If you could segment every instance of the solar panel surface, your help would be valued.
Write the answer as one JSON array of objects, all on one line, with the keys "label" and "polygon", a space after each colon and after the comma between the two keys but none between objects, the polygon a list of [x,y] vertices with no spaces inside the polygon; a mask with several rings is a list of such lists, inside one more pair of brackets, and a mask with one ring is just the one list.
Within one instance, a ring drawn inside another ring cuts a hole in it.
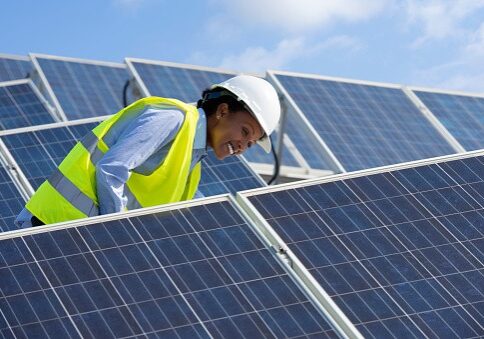
[{"label": "solar panel surface", "polygon": [[148,92],[143,95],[151,95],[163,97],[174,98],[187,102],[195,102],[199,100],[202,91],[214,84],[222,82],[236,75],[235,73],[207,70],[190,67],[180,67],[162,63],[137,61],[134,59],[127,59],[127,62],[131,67],[133,74],[138,77],[141,82],[145,87]]},{"label": "solar panel surface", "polygon": [[[93,122],[89,123],[65,126],[59,123],[59,127],[54,127],[7,135],[0,137],[5,144],[34,189],[38,188],[43,181],[52,173],[79,139],[80,139],[97,124]],[[234,193],[243,190],[265,186],[261,178],[251,170],[249,166],[240,157],[230,157],[223,161],[218,161],[210,150],[209,155],[202,160],[202,176],[199,188],[200,192],[206,196],[225,193]]]},{"label": "solar panel surface", "polygon": [[49,123],[53,123],[55,121],[49,110],[42,101],[34,89],[30,80],[22,80],[12,82],[0,83],[0,130],[11,129]]},{"label": "solar panel surface", "polygon": [[484,148],[484,97],[477,97],[424,91],[414,90],[414,92],[418,97],[430,110],[433,114],[458,141],[466,150],[470,151]]},{"label": "solar panel surface", "polygon": [[22,209],[25,202],[21,194],[17,188],[8,174],[4,166],[0,163],[0,232],[3,232],[15,229],[14,222],[17,215]]},{"label": "solar panel surface", "polygon": [[87,62],[79,60],[32,55],[32,59],[42,77],[46,80],[47,94],[59,110],[63,112],[68,120],[72,120],[113,114],[120,110],[123,106],[123,88],[129,76],[125,66],[114,64]]},{"label": "solar panel surface", "polygon": [[305,336],[322,337],[337,337],[329,325],[231,203],[225,200],[163,212],[50,231],[48,227],[39,234],[18,236],[0,241],[0,303],[3,315],[0,322],[0,333],[6,337],[96,337],[108,338],[133,336],[198,338],[244,338],[265,337],[272,338]]},{"label": "solar panel surface", "polygon": [[263,194],[252,193],[248,196],[251,202],[340,308],[356,326],[363,336],[370,338],[444,337],[465,338],[482,337],[484,333],[484,262],[484,158],[481,153],[476,156],[387,172],[281,190]]},{"label": "solar panel surface", "polygon": [[295,103],[346,170],[350,171],[386,165],[454,153],[453,149],[400,89],[387,87],[352,83],[274,73],[276,78]]},{"label": "solar panel surface", "polygon": [[32,68],[32,64],[28,60],[28,58],[15,57],[11,57],[5,56],[0,55],[0,81],[6,81],[26,78]]}]

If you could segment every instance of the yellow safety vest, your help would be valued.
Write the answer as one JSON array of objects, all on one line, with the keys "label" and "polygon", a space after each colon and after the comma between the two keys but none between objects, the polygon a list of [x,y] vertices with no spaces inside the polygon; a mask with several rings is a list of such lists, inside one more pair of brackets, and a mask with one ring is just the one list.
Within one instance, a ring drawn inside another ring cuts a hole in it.
[{"label": "yellow safety vest", "polygon": [[131,172],[124,192],[136,200],[140,207],[145,207],[192,199],[197,189],[201,171],[200,163],[196,164],[190,174],[190,167],[192,156],[192,150],[198,118],[198,110],[192,105],[186,104],[178,100],[156,97],[149,97],[138,100],[100,124],[75,145],[53,174],[42,184],[26,204],[26,208],[35,216],[43,222],[48,224],[94,216],[99,214],[96,181],[96,169],[95,165],[109,149],[102,139],[110,129],[121,117],[139,114],[146,106],[151,105],[161,108],[182,110],[185,114],[185,119],[172,144],[162,164],[151,174],[147,175]]}]

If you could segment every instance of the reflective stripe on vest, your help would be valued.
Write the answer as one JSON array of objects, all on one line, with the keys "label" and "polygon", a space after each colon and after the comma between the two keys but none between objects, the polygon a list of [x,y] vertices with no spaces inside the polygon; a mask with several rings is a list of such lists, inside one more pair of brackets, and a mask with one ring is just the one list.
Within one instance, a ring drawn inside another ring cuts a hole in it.
[{"label": "reflective stripe on vest", "polygon": [[56,168],[54,172],[47,180],[52,186],[76,208],[88,217],[100,215],[99,214],[98,206],[87,196],[81,191],[67,178]]},{"label": "reflective stripe on vest", "polygon": [[198,111],[194,106],[185,104],[177,100],[154,97],[139,100],[101,123],[77,143],[59,166],[55,173],[42,184],[26,205],[27,209],[34,215],[46,224],[76,219],[99,214],[96,187],[96,165],[109,149],[102,139],[114,124],[125,114],[131,115],[140,114],[148,105],[161,109],[177,109],[185,113],[185,119],[172,144],[162,164],[149,175],[142,175],[138,173],[132,172],[125,186],[125,194],[128,198],[128,209],[151,206],[160,204],[185,200],[193,198],[197,188],[200,177],[200,164],[196,165],[190,173],[190,169],[192,150],[198,116]]},{"label": "reflective stripe on vest", "polygon": [[98,138],[92,131],[90,131],[79,141],[90,154],[91,156],[90,158],[92,163],[95,165],[99,162],[99,160],[103,157],[104,153],[97,147],[99,139]]},{"label": "reflective stripe on vest", "polygon": [[[80,190],[66,177],[57,169],[55,169],[53,174],[48,178],[48,182],[75,207],[89,217],[95,216],[99,215],[99,210],[97,205],[86,195]],[[92,131],[89,131],[79,142],[88,150],[91,156],[91,161],[95,166],[104,154],[97,146],[99,139]],[[126,185],[125,194],[129,201],[128,209],[135,209],[142,207]]]}]

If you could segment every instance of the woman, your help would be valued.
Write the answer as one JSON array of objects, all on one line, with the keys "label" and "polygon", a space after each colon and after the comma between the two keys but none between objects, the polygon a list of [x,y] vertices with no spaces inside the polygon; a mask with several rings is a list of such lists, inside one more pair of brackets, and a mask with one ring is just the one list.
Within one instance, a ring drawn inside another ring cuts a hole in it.
[{"label": "woman", "polygon": [[177,100],[155,97],[145,98],[137,101],[101,123],[76,144],[56,170],[36,191],[15,221],[23,227],[42,225],[191,199],[196,195],[200,174],[200,162],[206,154],[206,146],[211,147],[217,158],[221,160],[228,156],[240,154],[257,142],[268,153],[271,147],[269,136],[274,130],[280,118],[280,105],[276,91],[267,81],[253,76],[240,75],[213,86],[204,92],[196,107]]}]

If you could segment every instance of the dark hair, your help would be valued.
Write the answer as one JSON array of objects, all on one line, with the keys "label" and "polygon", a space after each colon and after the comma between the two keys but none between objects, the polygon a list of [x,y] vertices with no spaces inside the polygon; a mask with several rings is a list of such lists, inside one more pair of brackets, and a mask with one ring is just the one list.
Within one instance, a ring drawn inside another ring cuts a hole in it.
[{"label": "dark hair", "polygon": [[245,105],[242,101],[238,101],[235,97],[231,95],[226,91],[219,88],[213,89],[207,89],[202,92],[202,99],[198,100],[197,104],[197,108],[202,108],[207,116],[215,113],[219,105],[223,103],[226,103],[230,112],[244,111],[248,111]]}]

